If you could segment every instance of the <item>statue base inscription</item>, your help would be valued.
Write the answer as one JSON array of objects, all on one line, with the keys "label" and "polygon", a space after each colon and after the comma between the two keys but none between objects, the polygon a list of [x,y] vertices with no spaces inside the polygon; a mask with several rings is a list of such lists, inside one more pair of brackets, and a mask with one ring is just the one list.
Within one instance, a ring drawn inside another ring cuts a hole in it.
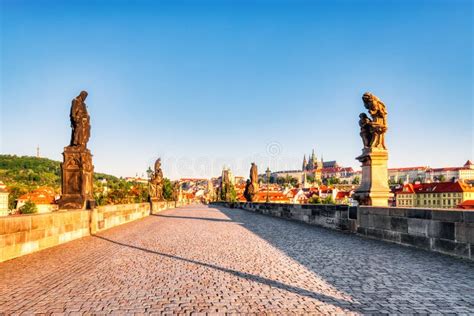
[{"label": "statue base inscription", "polygon": [[69,146],[64,148],[63,157],[63,163],[61,164],[62,192],[61,198],[58,202],[60,209],[90,209],[94,207],[93,188],[93,174],[92,155],[88,149],[80,146]]},{"label": "statue base inscription", "polygon": [[388,184],[388,173],[387,169],[388,151],[384,149],[376,148],[365,148],[362,155],[356,158],[358,160],[362,163],[362,179],[360,187],[354,192],[354,198],[358,201],[360,205],[381,206],[388,206],[388,199],[393,195],[390,191]]}]

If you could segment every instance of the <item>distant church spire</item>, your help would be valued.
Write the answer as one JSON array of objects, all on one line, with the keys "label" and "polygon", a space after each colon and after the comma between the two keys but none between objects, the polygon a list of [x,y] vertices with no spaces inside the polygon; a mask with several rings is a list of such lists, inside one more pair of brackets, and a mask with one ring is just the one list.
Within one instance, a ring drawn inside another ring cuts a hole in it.
[{"label": "distant church spire", "polygon": [[307,167],[307,163],[306,156],[305,154],[304,157],[302,167],[302,171],[305,171]]}]

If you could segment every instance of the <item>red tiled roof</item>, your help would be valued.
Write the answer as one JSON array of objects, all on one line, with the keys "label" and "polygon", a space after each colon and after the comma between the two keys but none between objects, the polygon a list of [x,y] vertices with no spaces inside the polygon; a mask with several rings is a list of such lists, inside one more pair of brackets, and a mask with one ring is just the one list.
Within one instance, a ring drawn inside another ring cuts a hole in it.
[{"label": "red tiled roof", "polygon": [[432,168],[427,171],[432,172],[450,171],[457,171],[467,169],[464,167],[444,167],[442,168]]},{"label": "red tiled roof", "polygon": [[420,184],[417,186],[414,185],[414,191],[417,193],[442,193],[449,192],[474,192],[474,187],[457,181],[458,182],[446,182],[426,183]]},{"label": "red tiled roof", "polygon": [[0,181],[0,193],[7,193],[9,192],[5,184],[2,184],[4,183]]},{"label": "red tiled roof", "polygon": [[55,204],[55,194],[54,189],[47,187],[41,187],[33,191],[23,195],[18,198],[19,202],[21,200],[25,201],[29,200],[36,204]]},{"label": "red tiled roof", "polygon": [[339,199],[344,199],[346,197],[350,197],[351,193],[352,192],[340,191],[339,191],[336,196],[336,199],[341,200]]},{"label": "red tiled roof", "polygon": [[467,209],[473,209],[474,211],[474,200],[467,200],[457,205],[458,208]]},{"label": "red tiled roof", "polygon": [[420,166],[418,167],[411,167],[393,168],[388,168],[388,171],[408,171],[423,170],[427,170],[430,168],[426,166]]},{"label": "red tiled roof", "polygon": [[330,167],[328,168],[323,168],[322,171],[324,173],[328,173],[345,172],[354,172],[353,168],[351,167]]},{"label": "red tiled roof", "polygon": [[[268,192],[268,196],[270,201],[287,202],[289,202],[289,198],[286,196],[281,192]],[[256,197],[257,201],[266,201],[267,197],[267,192],[258,192]]]}]

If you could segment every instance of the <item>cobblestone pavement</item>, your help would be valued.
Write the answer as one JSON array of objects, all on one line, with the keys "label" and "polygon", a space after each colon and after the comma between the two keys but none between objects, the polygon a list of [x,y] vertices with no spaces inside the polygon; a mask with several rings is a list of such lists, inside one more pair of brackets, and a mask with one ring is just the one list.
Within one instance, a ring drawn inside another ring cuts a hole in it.
[{"label": "cobblestone pavement", "polygon": [[101,233],[0,264],[0,311],[7,314],[24,312],[81,314],[85,312],[97,314],[165,313],[192,313],[318,314],[443,313],[474,314],[474,263],[455,258],[404,247],[244,211],[200,206],[193,206],[163,212]]}]

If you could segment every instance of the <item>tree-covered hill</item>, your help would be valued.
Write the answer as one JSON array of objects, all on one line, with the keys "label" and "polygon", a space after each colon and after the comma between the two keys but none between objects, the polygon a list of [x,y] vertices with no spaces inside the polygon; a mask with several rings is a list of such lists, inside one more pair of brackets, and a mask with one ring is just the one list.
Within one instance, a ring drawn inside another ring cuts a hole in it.
[{"label": "tree-covered hill", "polygon": [[[4,155],[0,155],[0,180],[7,186],[10,193],[9,200],[10,208],[14,208],[15,202],[18,197],[35,189],[42,186],[47,186],[52,188],[59,194],[61,185],[60,166],[60,162],[45,158],[41,158],[28,156]],[[138,185],[130,183],[126,183],[123,179],[110,175],[102,173],[94,173],[94,185],[96,198],[100,204],[107,203],[121,203],[134,198],[135,194],[130,193],[132,185],[137,190]],[[105,179],[106,181],[109,193],[105,196],[103,190],[103,185],[100,179]],[[140,201],[146,198],[145,188],[140,188]],[[118,195],[121,199],[114,197]]]},{"label": "tree-covered hill", "polygon": [[58,190],[60,186],[60,163],[56,161],[44,158],[40,158],[25,156],[20,157],[13,155],[0,155],[0,180],[4,182],[7,186],[20,185],[31,188],[42,186],[49,186]]},{"label": "tree-covered hill", "polygon": [[[0,181],[2,181],[8,186],[18,184],[26,186],[33,189],[42,186],[48,186],[58,190],[60,189],[60,162],[50,159],[27,156],[5,155],[0,155]],[[109,182],[118,182],[119,178],[111,175],[100,173],[95,173],[94,176],[95,180],[105,179]]]}]

